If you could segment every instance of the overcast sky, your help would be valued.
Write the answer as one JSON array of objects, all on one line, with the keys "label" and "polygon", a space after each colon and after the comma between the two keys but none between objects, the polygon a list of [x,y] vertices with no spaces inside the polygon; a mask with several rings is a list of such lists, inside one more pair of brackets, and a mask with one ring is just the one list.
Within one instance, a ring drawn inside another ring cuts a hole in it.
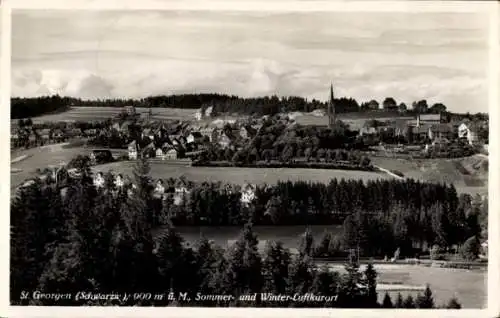
[{"label": "overcast sky", "polygon": [[430,103],[442,102],[455,111],[487,111],[488,16],[476,13],[294,13],[279,14],[220,12],[151,12],[25,11],[16,10],[12,17],[12,95],[17,96],[35,96],[53,93],[86,98],[139,97],[157,94],[216,92],[247,96],[270,95],[294,95],[325,100],[328,96],[328,87],[333,80],[336,95],[353,97],[361,101],[391,97],[409,104],[414,100],[428,99]]}]

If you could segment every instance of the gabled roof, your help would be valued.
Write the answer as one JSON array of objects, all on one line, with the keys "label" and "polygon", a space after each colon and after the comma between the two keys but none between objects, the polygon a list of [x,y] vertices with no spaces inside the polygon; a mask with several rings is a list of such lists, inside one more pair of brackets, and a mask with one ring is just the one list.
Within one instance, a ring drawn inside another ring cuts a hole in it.
[{"label": "gabled roof", "polygon": [[427,124],[425,124],[418,127],[413,127],[413,133],[417,133],[419,134],[424,133],[428,133],[430,128],[431,128],[431,125]]}]

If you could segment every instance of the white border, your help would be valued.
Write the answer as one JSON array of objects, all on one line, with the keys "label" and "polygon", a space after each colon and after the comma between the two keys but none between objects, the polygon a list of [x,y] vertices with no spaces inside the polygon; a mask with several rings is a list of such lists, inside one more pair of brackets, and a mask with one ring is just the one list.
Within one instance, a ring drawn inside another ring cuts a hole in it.
[{"label": "white border", "polygon": [[[1,26],[0,30],[1,38],[0,67],[0,119],[5,120],[0,125],[0,141],[1,149],[5,149],[10,148],[10,59],[11,53],[10,49],[11,45],[11,19],[10,10],[4,6],[0,7],[1,21]],[[9,273],[10,269],[8,260],[10,255],[10,215],[8,206],[10,199],[10,151],[2,151],[0,154],[0,181],[0,202],[4,207],[0,216],[0,224],[2,227],[0,242],[0,249],[1,253],[0,260],[0,282],[9,282]],[[0,284],[0,301],[0,305],[2,309],[9,305],[9,283]],[[4,311],[0,311],[1,316]]]},{"label": "white border", "polygon": [[4,228],[0,243],[1,251],[8,257],[2,257],[0,264],[2,276],[0,280],[1,309],[5,309],[0,315],[11,317],[42,316],[59,317],[115,316],[126,317],[161,317],[165,316],[184,317],[203,317],[207,316],[226,317],[242,316],[247,317],[321,317],[337,315],[344,317],[364,317],[368,316],[385,317],[389,316],[400,317],[493,317],[500,315],[500,269],[499,254],[500,235],[498,228],[500,221],[497,198],[493,195],[499,184],[498,153],[500,144],[499,131],[500,124],[499,67],[500,47],[499,26],[499,3],[494,1],[475,1],[471,2],[447,1],[328,1],[293,1],[283,0],[261,1],[163,0],[44,0],[5,0],[2,6],[0,83],[1,109],[0,117],[6,121],[0,128],[0,143],[7,149],[10,137],[10,93],[11,9],[52,9],[73,10],[77,9],[100,10],[165,10],[295,12],[323,12],[327,11],[348,12],[489,12],[491,25],[490,31],[489,96],[490,129],[489,218],[488,309],[481,310],[467,309],[457,310],[382,310],[314,309],[206,308],[149,308],[85,307],[9,307],[8,300],[9,263],[9,224],[10,180],[10,152],[4,150],[0,156],[0,176],[3,181],[0,185],[1,202],[5,207],[0,215],[1,219],[0,223]]}]

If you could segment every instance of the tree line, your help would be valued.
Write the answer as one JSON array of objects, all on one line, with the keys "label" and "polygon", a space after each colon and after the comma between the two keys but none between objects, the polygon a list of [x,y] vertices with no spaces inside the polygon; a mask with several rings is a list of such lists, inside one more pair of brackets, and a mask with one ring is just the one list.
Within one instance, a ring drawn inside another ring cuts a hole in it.
[{"label": "tree line", "polygon": [[[403,256],[414,256],[418,253],[425,252],[435,245],[445,251],[462,244],[470,238],[484,238],[484,231],[487,227],[487,208],[486,199],[479,201],[466,194],[458,195],[453,185],[428,183],[412,180],[372,180],[364,183],[360,180],[333,179],[327,184],[317,182],[291,181],[282,182],[272,185],[258,185],[253,189],[255,196],[251,202],[242,201],[242,186],[218,182],[208,182],[196,183],[181,179],[170,178],[162,181],[166,193],[161,197],[153,191],[157,183],[150,178],[144,185],[147,204],[147,220],[152,227],[164,226],[169,220],[178,226],[213,226],[242,225],[250,220],[257,225],[283,225],[326,224],[342,226],[342,231],[326,239],[324,256],[334,256],[352,247],[359,247],[362,255],[383,257],[392,254],[399,247]],[[108,205],[117,200],[127,200],[131,184],[120,189],[116,188],[113,175],[109,173],[104,176],[106,181],[100,193],[107,198]],[[87,169],[88,160],[75,160],[81,163],[77,169]],[[184,193],[175,193],[176,189],[185,186],[189,191]],[[68,179],[68,185],[76,181]],[[58,182],[65,182],[62,176]],[[111,204],[107,209],[114,209]],[[142,164],[147,165],[145,159]]]},{"label": "tree line", "polygon": [[[213,113],[232,113],[266,115],[271,115],[282,112],[309,112],[319,109],[325,110],[328,102],[319,101],[315,99],[309,100],[305,98],[296,96],[284,97],[272,96],[245,98],[232,95],[218,94],[178,94],[176,95],[163,95],[132,99],[105,99],[87,100],[71,97],[62,97],[58,95],[30,98],[11,98],[11,118],[23,118],[39,116],[46,113],[66,110],[70,106],[91,106],[120,107],[131,106],[138,107],[198,109],[213,106]],[[337,113],[359,112],[380,109],[389,111],[429,113],[445,112],[447,116],[473,117],[476,115],[464,114],[454,114],[447,111],[445,105],[439,103],[429,106],[426,100],[415,101],[412,105],[412,109],[408,109],[402,102],[399,107],[393,97],[389,97],[384,100],[381,108],[376,100],[360,103],[353,98],[341,97],[334,100]],[[482,119],[487,118],[487,114],[476,114]]]},{"label": "tree line", "polygon": [[[63,189],[55,183],[43,185],[39,179],[33,185],[21,190],[11,204],[11,303],[17,305],[114,305],[165,306],[169,305],[208,306],[249,306],[375,308],[387,305],[377,303],[377,274],[371,264],[362,272],[354,259],[345,265],[345,274],[316,266],[311,260],[311,245],[307,234],[301,239],[298,255],[293,255],[279,242],[269,242],[263,254],[258,251],[258,239],[253,230],[251,222],[247,222],[235,243],[224,250],[202,236],[193,247],[183,240],[170,221],[160,234],[154,237],[149,216],[152,202],[149,198],[150,182],[147,166],[143,164],[134,170],[135,191],[133,196],[114,197],[95,188],[88,168],[81,171],[81,178],[74,180]],[[73,298],[55,300],[50,298],[38,299],[20,299],[21,292],[39,290],[45,293],[72,294],[83,291],[94,293],[116,294],[144,292],[151,293],[185,293],[194,300],[197,293],[234,295],[234,300],[227,302],[202,301],[186,303],[180,300],[158,299],[87,299],[78,301]],[[320,296],[338,296],[328,302],[266,302],[259,293],[285,294],[289,295],[310,293]],[[430,288],[424,294],[406,301],[407,305],[422,308],[431,308],[435,306]],[[258,293],[256,301],[250,303],[239,299],[239,295]]]}]

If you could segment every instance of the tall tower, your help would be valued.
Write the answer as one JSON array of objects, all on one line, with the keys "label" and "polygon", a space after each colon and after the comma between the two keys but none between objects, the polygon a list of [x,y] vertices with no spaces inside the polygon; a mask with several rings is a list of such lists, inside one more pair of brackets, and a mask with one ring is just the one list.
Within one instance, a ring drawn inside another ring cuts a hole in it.
[{"label": "tall tower", "polygon": [[330,98],[328,106],[328,119],[329,121],[328,126],[329,128],[333,128],[335,124],[336,120],[336,115],[334,97],[333,88],[333,84],[331,84],[330,93]]}]

